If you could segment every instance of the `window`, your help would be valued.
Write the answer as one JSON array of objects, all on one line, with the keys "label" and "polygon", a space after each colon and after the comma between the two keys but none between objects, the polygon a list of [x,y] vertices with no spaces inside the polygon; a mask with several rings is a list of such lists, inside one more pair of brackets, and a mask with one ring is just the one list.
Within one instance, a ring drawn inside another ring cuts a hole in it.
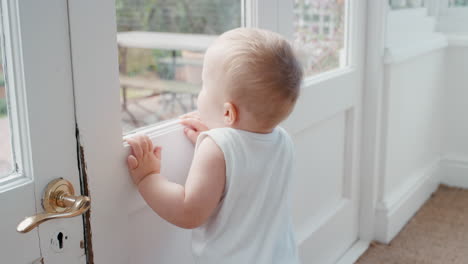
[{"label": "window", "polygon": [[[324,72],[336,69],[346,64],[345,47],[346,6],[348,1],[344,0],[294,0],[294,25],[295,31],[294,38],[300,44],[301,53],[304,53],[303,60],[306,76],[310,77]],[[308,16],[317,17],[322,17],[322,20],[317,20],[310,21],[304,18]]]},{"label": "window", "polygon": [[312,33],[319,34],[320,33],[319,30],[320,30],[318,25],[314,25],[312,28]]},{"label": "window", "polygon": [[204,51],[217,36],[225,31],[242,26],[241,0],[116,0],[117,32],[117,39],[119,50],[120,89],[122,108],[122,125],[124,133],[140,127],[176,117],[184,113],[195,109],[198,92],[201,88],[201,75]]},{"label": "window", "polygon": [[468,7],[468,0],[449,0],[449,6],[452,7]]},{"label": "window", "polygon": [[389,4],[392,10],[393,9],[397,9],[412,8],[416,8],[423,7],[424,5],[424,0],[389,0]]},{"label": "window", "polygon": [[12,139],[10,127],[10,121],[8,109],[8,97],[6,81],[5,74],[5,55],[3,35],[3,24],[0,20],[0,51],[1,55],[0,60],[0,178],[7,176],[13,172],[14,166],[12,151]]}]

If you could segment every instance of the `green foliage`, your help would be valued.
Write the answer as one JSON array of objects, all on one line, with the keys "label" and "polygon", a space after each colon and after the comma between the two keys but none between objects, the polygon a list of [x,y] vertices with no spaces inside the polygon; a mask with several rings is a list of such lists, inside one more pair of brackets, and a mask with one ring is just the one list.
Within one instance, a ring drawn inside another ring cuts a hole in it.
[{"label": "green foliage", "polygon": [[5,98],[0,98],[0,117],[6,116],[7,114],[7,103]]},{"label": "green foliage", "polygon": [[[127,31],[143,31],[166,32],[200,34],[220,34],[227,30],[241,26],[241,4],[240,0],[115,0],[118,32]],[[161,62],[161,58],[172,57],[171,51],[159,50],[145,51],[129,48],[126,57],[126,74],[131,75],[137,75],[147,73],[148,71],[156,74],[163,79],[174,79],[175,69],[171,63]],[[180,51],[177,51],[177,56],[181,56]]]},{"label": "green foliage", "polygon": [[155,61],[152,55],[152,50],[146,49],[128,48],[126,56],[126,73],[131,76],[136,75],[147,72],[149,69],[154,68]]},{"label": "green foliage", "polygon": [[240,0],[116,0],[116,10],[118,31],[130,31],[135,30],[202,34],[219,34],[227,30],[240,26],[241,13]]},{"label": "green foliage", "polygon": [[[161,63],[161,58],[172,57],[172,53],[171,51],[163,50],[153,50],[153,57],[156,62],[156,65],[154,65],[154,69],[157,73],[160,78],[165,79],[173,79],[175,74],[175,70],[173,66],[170,64],[162,62]],[[181,52],[180,51],[176,51],[176,56],[180,56]]]},{"label": "green foliage", "polygon": [[468,0],[455,0],[455,5],[458,6],[468,6]]}]

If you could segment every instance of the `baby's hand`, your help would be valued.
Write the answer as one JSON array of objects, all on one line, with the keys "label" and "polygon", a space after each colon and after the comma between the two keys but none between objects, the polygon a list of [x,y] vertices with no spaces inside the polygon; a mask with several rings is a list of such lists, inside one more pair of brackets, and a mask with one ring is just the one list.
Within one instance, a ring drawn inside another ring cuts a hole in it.
[{"label": "baby's hand", "polygon": [[196,111],[185,114],[179,117],[180,118],[180,122],[181,124],[186,126],[187,127],[183,130],[185,134],[192,143],[195,144],[198,137],[201,132],[209,130],[208,129],[208,127],[204,124],[203,124],[197,111]]},{"label": "baby's hand", "polygon": [[145,135],[139,135],[134,137],[126,139],[126,141],[131,147],[132,154],[128,156],[127,161],[128,168],[134,182],[137,186],[146,176],[153,174],[159,174],[161,165],[161,147],[157,147],[153,149],[153,145],[151,140]]}]

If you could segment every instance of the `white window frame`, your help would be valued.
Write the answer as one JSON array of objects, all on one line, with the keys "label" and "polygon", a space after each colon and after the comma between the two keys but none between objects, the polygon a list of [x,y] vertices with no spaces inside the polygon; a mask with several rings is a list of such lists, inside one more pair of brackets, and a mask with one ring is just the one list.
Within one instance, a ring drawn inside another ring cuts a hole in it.
[{"label": "white window frame", "polygon": [[[438,10],[436,14],[438,19],[439,25],[439,30],[447,33],[451,34],[455,32],[455,34],[468,34],[468,29],[466,25],[468,25],[468,6],[454,6],[450,7],[448,0],[439,0]],[[436,1],[438,0],[431,0]]]},{"label": "white window frame", "polygon": [[[354,35],[352,31],[355,27],[350,18],[351,15],[356,15],[359,11],[357,6],[361,4],[356,1],[350,0],[345,0],[346,5],[345,12],[345,20],[344,43],[345,57],[342,65],[333,69],[319,73],[313,76],[307,76],[303,82],[303,87],[308,87],[316,85],[334,78],[338,78],[350,73],[357,67],[359,55],[356,50],[352,45],[354,40],[348,39]],[[294,10],[294,5],[293,0],[288,1],[276,0],[278,9],[278,17],[287,18],[283,21],[290,21],[290,23],[280,23],[276,31],[286,36],[289,40],[293,41],[294,27],[293,29],[294,17],[293,18]]]},{"label": "white window frame", "polygon": [[[241,25],[247,27],[258,27],[280,33],[288,39],[293,41],[294,28],[293,25],[294,13],[293,11],[294,5],[293,1],[275,0],[243,0],[241,8],[242,12],[241,19]],[[344,64],[334,69],[320,73],[316,75],[305,78],[303,82],[303,87],[310,87],[334,79],[344,77],[352,73],[359,65],[357,59],[362,57],[351,44],[357,39],[352,41],[348,38],[353,36],[353,32],[348,32],[355,27],[351,23],[350,15],[359,13],[358,2],[351,0],[346,0],[345,17],[345,22],[346,28],[344,33],[345,37],[344,42],[344,50],[346,50]],[[123,136],[125,138],[136,133],[156,134],[160,131],[164,131],[168,129],[174,129],[181,128],[177,120],[167,120],[143,127],[130,131]],[[276,18],[281,17],[283,21],[290,21],[290,23],[282,23]]]},{"label": "white window frame", "polygon": [[2,52],[4,68],[6,95],[8,107],[8,117],[9,121],[12,165],[13,169],[9,175],[0,178],[0,193],[29,183],[33,181],[32,167],[30,153],[31,154],[26,91],[24,84],[24,72],[19,19],[18,1],[2,1],[0,6],[1,10],[1,16],[3,27],[3,32],[2,40],[3,48]]}]

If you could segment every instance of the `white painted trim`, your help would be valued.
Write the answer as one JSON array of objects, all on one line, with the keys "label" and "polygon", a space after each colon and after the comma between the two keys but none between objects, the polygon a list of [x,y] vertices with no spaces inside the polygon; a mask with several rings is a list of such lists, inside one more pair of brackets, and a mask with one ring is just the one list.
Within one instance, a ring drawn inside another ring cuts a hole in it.
[{"label": "white painted trim", "polygon": [[359,222],[359,238],[362,240],[374,240],[375,210],[378,197],[379,175],[381,164],[380,162],[382,154],[382,115],[384,87],[384,65],[382,59],[384,52],[386,29],[386,16],[389,8],[387,1],[367,1],[367,16],[366,57],[364,75],[364,81],[362,110],[361,157],[360,169],[361,179],[360,185]]},{"label": "white painted trim", "polygon": [[84,165],[88,184],[89,194],[92,200],[90,215],[94,263],[129,263],[128,237],[128,216],[126,210],[128,203],[128,187],[131,183],[126,166],[122,145],[115,142],[122,142],[122,134],[120,110],[118,67],[118,56],[116,40],[116,25],[115,0],[96,1],[92,0],[80,0],[78,1],[68,1],[69,7],[69,21],[71,44],[71,51],[76,112],[76,120],[79,131],[80,146],[86,159]]},{"label": "white painted trim", "polygon": [[359,240],[354,243],[352,247],[346,251],[344,255],[335,263],[337,264],[354,264],[360,257],[369,247],[370,243],[370,241],[364,240]]},{"label": "white painted trim", "polygon": [[441,7],[438,18],[438,23],[437,27],[438,31],[443,32],[451,32],[456,33],[454,32],[467,33],[466,25],[468,22],[468,7],[447,7],[447,4],[441,4]]},{"label": "white painted trim", "polygon": [[441,15],[449,17],[461,17],[466,16],[466,15],[468,12],[468,7],[444,7],[441,11]]},{"label": "white painted trim", "polygon": [[[22,258],[21,254],[13,254],[6,246],[7,254],[0,252],[3,261],[10,263],[27,263],[42,255],[45,263],[64,263],[72,259],[77,263],[85,253],[79,244],[84,237],[82,216],[66,219],[56,219],[42,224],[27,235],[14,232],[15,226],[24,218],[44,211],[41,201],[44,189],[51,180],[60,177],[69,180],[75,188],[75,194],[80,195],[80,178],[77,160],[75,129],[74,105],[67,10],[67,1],[40,2],[32,0],[2,1],[2,18],[4,22],[5,51],[6,77],[8,87],[9,111],[12,115],[12,133],[14,140],[13,151],[20,162],[20,168],[16,176],[17,182],[9,181],[7,186],[2,186],[4,191],[9,188],[8,192],[3,192],[0,198],[2,209],[10,209],[7,217],[2,217],[3,228],[8,227],[9,231],[0,230],[4,238],[1,243],[16,244],[15,240],[25,244],[24,256],[34,252],[35,256],[23,261],[13,261],[11,256],[18,255],[16,259]],[[50,240],[58,230],[64,230],[64,235],[68,236],[69,247],[58,253],[52,248]],[[10,201],[18,201],[9,207]],[[32,244],[31,237],[35,237],[36,241]],[[18,184],[13,191],[11,185]]]},{"label": "white painted trim", "polygon": [[420,7],[418,8],[410,8],[394,9],[390,9],[388,13],[388,16],[399,16],[397,17],[406,16],[421,16],[427,15],[428,11],[426,7]]},{"label": "white painted trim", "polygon": [[442,3],[440,0],[427,0],[426,3],[426,5],[428,9],[428,13],[429,15],[434,17],[437,18],[439,17],[439,15]]},{"label": "white painted trim", "polygon": [[[287,1],[277,0],[277,18],[278,16],[277,23],[277,32],[281,34],[287,39],[291,41],[295,40],[294,39],[294,23],[292,23],[294,20],[294,2],[292,1]],[[290,21],[292,22],[291,23],[285,22],[282,23],[281,21]]]},{"label": "white painted trim", "polygon": [[435,33],[429,37],[419,40],[421,41],[414,42],[410,45],[395,47],[390,46],[385,49],[384,62],[386,64],[393,64],[400,63],[409,59],[437,50],[444,48],[448,46],[448,42],[446,37],[442,34],[438,33]]},{"label": "white painted trim", "polygon": [[442,183],[451,186],[463,188],[468,188],[468,156],[446,155],[441,161],[441,165]]},{"label": "white painted trim", "polygon": [[12,157],[17,167],[17,171],[6,177],[0,177],[0,193],[25,185],[33,181],[33,174],[31,150],[29,119],[28,110],[27,93],[24,81],[25,79],[23,63],[23,45],[21,35],[18,1],[2,1],[1,5],[2,13],[3,34],[2,38],[3,44],[3,58],[6,83],[8,107],[8,115],[10,126]]},{"label": "white painted trim", "polygon": [[246,1],[242,1],[242,20],[245,24],[242,26],[247,27],[257,27],[258,23],[257,14],[258,4],[256,0],[244,0]]},{"label": "white painted trim", "polygon": [[[183,128],[185,127],[180,124],[178,119],[173,119],[158,123],[154,126],[144,127],[133,131],[123,137],[125,139],[133,136],[136,134],[143,134],[148,136],[154,142],[158,142],[158,146],[160,146],[164,149],[171,150],[165,153],[165,164],[179,162],[182,167],[186,167],[186,164],[191,164],[190,160],[193,158],[193,144],[187,140],[183,134]],[[141,196],[139,192],[136,191],[131,193],[128,199],[128,213],[131,214],[144,208],[148,208],[147,204]],[[189,171],[188,167],[182,170],[179,165],[177,170],[172,169],[170,172],[164,171],[166,169],[175,167],[173,166],[165,166],[162,173],[169,176],[169,180],[180,184],[184,184],[187,174],[185,172],[182,176],[181,171]],[[123,142],[124,153],[130,153],[130,148],[127,142]],[[172,138],[183,138],[186,140],[181,140],[169,139]],[[174,159],[173,153],[177,153],[177,159]],[[167,145],[169,141],[171,145]]]},{"label": "white painted trim", "polygon": [[[310,126],[326,119],[334,115],[339,112],[345,111],[356,104],[357,98],[355,88],[348,84],[357,82],[356,78],[357,72],[350,71],[343,73],[344,71],[339,71],[343,74],[336,74],[334,78],[331,78],[323,82],[320,76],[316,79],[315,85],[309,86],[308,87],[303,84],[300,96],[293,112],[281,125],[292,135],[296,134]],[[299,113],[309,113],[305,116]],[[311,83],[314,81],[312,77]]]},{"label": "white painted trim", "polygon": [[466,34],[448,34],[447,37],[448,41],[448,45],[451,47],[468,47],[468,33]]},{"label": "white painted trim", "polygon": [[312,237],[315,233],[326,225],[330,219],[339,214],[343,210],[344,210],[349,206],[350,200],[348,199],[342,199],[337,203],[326,213],[321,214],[318,218],[313,221],[309,221],[306,226],[302,227],[303,228],[298,228],[296,235],[296,239],[298,246],[305,242],[308,238]]},{"label": "white painted trim", "polygon": [[[137,134],[143,134],[148,136],[151,138],[157,137],[157,136],[179,129],[183,129],[181,128],[185,127],[180,124],[178,119],[169,119],[171,120],[163,121],[151,126],[143,127],[139,128],[128,133],[123,136],[123,139],[125,139],[133,136]],[[124,142],[124,147],[128,147],[128,143]]]},{"label": "white painted trim", "polygon": [[303,81],[302,87],[300,88],[306,88],[318,85],[322,83],[345,75],[352,74],[356,69],[350,66],[346,66],[344,67],[335,69],[321,73],[315,76],[306,77]]},{"label": "white painted trim", "polygon": [[435,190],[440,182],[440,159],[438,159],[427,166],[417,171],[409,177],[407,181],[396,190],[389,195],[384,201],[379,203],[376,209],[376,222],[375,239],[384,243],[389,243],[419,209]]},{"label": "white painted trim", "polygon": [[273,31],[278,33],[278,21],[277,17],[278,9],[278,5],[277,0],[249,0],[250,6],[253,10],[248,14],[251,16],[250,21],[250,25],[248,26],[256,27]]},{"label": "white painted trim", "polygon": [[448,1],[450,0],[432,0],[435,1],[440,1],[439,6],[439,15],[441,15],[446,14],[446,13],[449,8],[449,3]]}]

